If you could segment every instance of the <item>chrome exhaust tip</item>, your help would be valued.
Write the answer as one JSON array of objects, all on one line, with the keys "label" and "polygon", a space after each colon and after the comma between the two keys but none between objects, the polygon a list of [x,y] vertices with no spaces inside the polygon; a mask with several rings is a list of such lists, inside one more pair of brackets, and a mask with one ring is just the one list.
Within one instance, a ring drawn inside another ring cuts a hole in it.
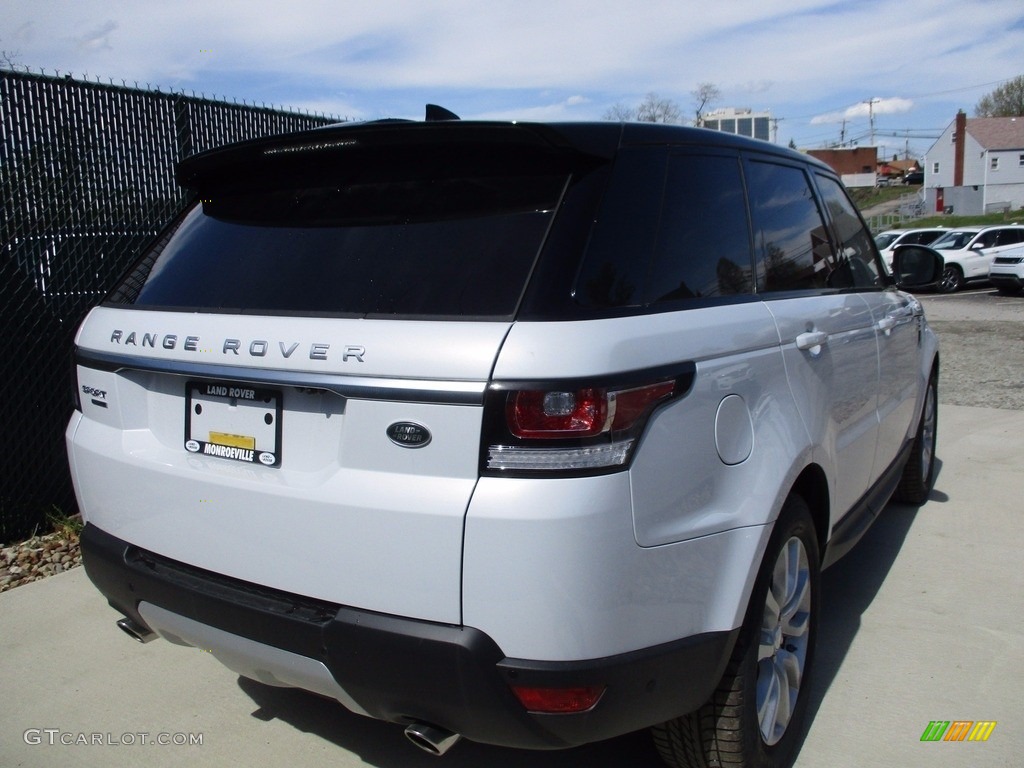
[{"label": "chrome exhaust tip", "polygon": [[148,628],[136,622],[129,618],[125,617],[116,622],[117,626],[124,632],[135,640],[141,643],[147,643],[157,638],[159,636]]},{"label": "chrome exhaust tip", "polygon": [[406,737],[416,746],[428,753],[438,757],[442,756],[448,751],[461,739],[460,735],[444,729],[424,723],[417,722],[407,726],[404,732]]}]

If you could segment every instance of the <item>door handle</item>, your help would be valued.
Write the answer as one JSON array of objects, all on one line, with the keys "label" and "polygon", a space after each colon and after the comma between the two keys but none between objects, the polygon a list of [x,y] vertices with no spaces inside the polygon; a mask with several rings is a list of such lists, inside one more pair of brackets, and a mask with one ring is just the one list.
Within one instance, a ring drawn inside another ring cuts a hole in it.
[{"label": "door handle", "polygon": [[809,350],[813,354],[820,352],[820,347],[827,343],[828,339],[828,333],[820,331],[810,331],[797,335],[795,342],[797,348],[803,350]]}]

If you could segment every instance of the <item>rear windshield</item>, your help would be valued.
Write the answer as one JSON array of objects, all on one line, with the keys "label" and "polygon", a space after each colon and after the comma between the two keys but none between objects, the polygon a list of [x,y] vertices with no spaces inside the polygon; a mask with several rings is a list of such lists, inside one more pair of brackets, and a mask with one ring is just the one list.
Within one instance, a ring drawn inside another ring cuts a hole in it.
[{"label": "rear windshield", "polygon": [[405,178],[393,174],[378,182],[361,174],[340,182],[322,177],[310,184],[247,188],[238,185],[200,194],[205,198],[186,214],[162,247],[145,257],[110,299],[146,307],[236,312],[425,317],[507,317],[514,314],[568,176],[562,173],[518,175],[507,172],[495,175]]}]

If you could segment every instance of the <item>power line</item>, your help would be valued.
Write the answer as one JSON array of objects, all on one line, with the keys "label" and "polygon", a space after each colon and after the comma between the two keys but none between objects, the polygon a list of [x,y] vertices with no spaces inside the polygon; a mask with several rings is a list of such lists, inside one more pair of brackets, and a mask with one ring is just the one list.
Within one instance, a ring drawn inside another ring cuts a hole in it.
[{"label": "power line", "polygon": [[914,95],[906,97],[913,99],[928,98],[935,96],[945,95],[985,87],[996,86],[1005,83],[1015,78],[1007,78],[1000,80],[976,85],[960,87],[955,89],[931,93],[926,94]]},{"label": "power line", "polygon": [[[967,91],[985,87],[996,86],[1007,82],[1015,78],[1011,77],[991,82],[961,87],[953,89],[931,93],[912,95],[902,98],[913,99],[921,99]],[[815,114],[791,117],[790,120],[800,120],[811,119],[822,114],[828,114],[846,109],[849,104],[821,110]],[[863,103],[867,103],[866,99]]]}]

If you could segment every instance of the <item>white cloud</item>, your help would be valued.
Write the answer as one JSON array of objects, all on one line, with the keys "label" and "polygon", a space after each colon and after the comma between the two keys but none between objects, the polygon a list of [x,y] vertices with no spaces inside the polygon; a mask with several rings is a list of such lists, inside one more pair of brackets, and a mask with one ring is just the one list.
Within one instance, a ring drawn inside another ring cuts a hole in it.
[{"label": "white cloud", "polygon": [[850,106],[845,109],[813,117],[810,121],[810,125],[837,123],[853,119],[868,119],[872,114],[876,116],[909,112],[914,106],[914,102],[908,99],[896,97],[888,98],[872,98]]},{"label": "white cloud", "polygon": [[22,24],[14,31],[13,38],[15,41],[28,43],[32,41],[35,35],[35,22],[31,21],[27,21]]},{"label": "white cloud", "polygon": [[364,117],[421,115],[424,101],[443,102],[463,114],[541,119],[596,119],[612,103],[636,104],[650,91],[675,100],[687,115],[691,113],[691,92],[701,81],[717,84],[723,95],[716,105],[768,109],[781,120],[780,142],[792,131],[867,116],[865,101],[877,93],[899,94],[874,104],[876,116],[914,115],[912,124],[946,126],[959,108],[969,109],[988,89],[936,99],[927,95],[1014,76],[1024,39],[1019,0],[879,0],[842,4],[831,0],[733,0],[701,6],[669,0],[629,4],[616,0],[297,0],[285,4],[275,0],[5,0],[0,36],[27,66],[107,77],[277,104],[317,105],[318,111]]},{"label": "white cloud", "polygon": [[119,28],[118,23],[112,20],[108,20],[100,26],[74,38],[79,48],[86,50],[94,50],[103,49],[112,50],[110,39],[111,34]]},{"label": "white cloud", "polygon": [[563,121],[581,119],[578,113],[572,109],[588,103],[589,99],[579,96],[573,96],[561,101],[553,103],[530,106],[525,106],[484,112],[472,115],[473,119],[496,120],[516,120],[536,122],[551,121]]}]

